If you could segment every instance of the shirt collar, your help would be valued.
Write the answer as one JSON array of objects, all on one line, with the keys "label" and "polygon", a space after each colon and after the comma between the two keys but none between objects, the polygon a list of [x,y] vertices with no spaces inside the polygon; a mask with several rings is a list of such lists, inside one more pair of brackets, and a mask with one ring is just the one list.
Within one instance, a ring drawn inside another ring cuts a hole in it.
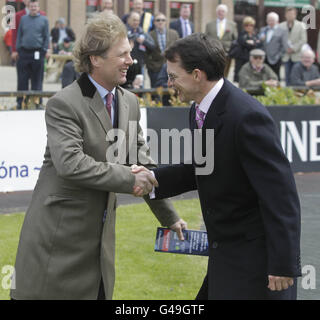
[{"label": "shirt collar", "polygon": [[[93,84],[96,88],[102,99],[103,101],[105,98],[105,97],[110,91],[106,89],[99,84],[88,74],[88,77]],[[115,96],[115,92],[116,88],[112,88],[114,89],[111,91],[114,96]]]},{"label": "shirt collar", "polygon": [[166,34],[166,29],[165,27],[163,31],[159,31],[161,30],[156,28],[156,31],[158,34],[162,34],[160,35]]},{"label": "shirt collar", "polygon": [[224,83],[224,79],[222,77],[216,84],[208,93],[202,100],[200,103],[199,108],[201,111],[207,114],[212,103],[221,89]]},{"label": "shirt collar", "polygon": [[180,15],[180,20],[183,22],[189,22],[189,19],[183,19]]}]

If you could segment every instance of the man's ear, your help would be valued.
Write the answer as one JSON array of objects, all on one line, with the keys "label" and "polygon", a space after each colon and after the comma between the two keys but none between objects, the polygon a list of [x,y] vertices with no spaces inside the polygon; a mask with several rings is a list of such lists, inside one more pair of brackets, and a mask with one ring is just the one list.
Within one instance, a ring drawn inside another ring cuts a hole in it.
[{"label": "man's ear", "polygon": [[97,56],[93,56],[93,55],[89,57],[90,59],[90,61],[93,67],[99,67],[100,65],[100,60],[99,58],[101,57]]},{"label": "man's ear", "polygon": [[202,72],[202,71],[198,69],[194,69],[192,73],[193,75],[193,79],[196,81],[201,81],[202,77],[203,77]]}]

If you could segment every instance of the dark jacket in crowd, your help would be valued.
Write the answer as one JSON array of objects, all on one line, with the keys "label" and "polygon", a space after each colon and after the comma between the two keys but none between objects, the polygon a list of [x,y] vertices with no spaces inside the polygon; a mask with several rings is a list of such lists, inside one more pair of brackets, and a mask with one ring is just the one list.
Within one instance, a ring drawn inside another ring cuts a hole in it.
[{"label": "dark jacket in crowd", "polygon": [[[51,31],[52,43],[58,43],[59,39],[60,28],[53,28]],[[76,37],[75,38],[75,33],[73,31],[70,27],[66,27],[66,29],[67,37],[70,38],[71,41],[75,41]]]},{"label": "dark jacket in crowd", "polygon": [[[143,66],[144,64],[144,60],[147,50],[154,50],[155,48],[155,43],[151,36],[143,31],[144,30],[140,27],[134,30],[129,26],[127,26],[128,30],[128,39],[134,41],[134,46],[132,50],[131,55],[133,59],[137,59],[140,65]],[[136,39],[141,36],[144,36],[144,42],[141,44],[136,41]]]},{"label": "dark jacket in crowd", "polygon": [[[242,66],[249,61],[249,54],[251,50],[262,47],[262,44],[257,35],[258,34],[253,34],[251,37],[246,31],[242,31],[239,35],[238,39],[237,40],[239,47],[239,53],[235,59],[234,81],[238,82],[239,80],[238,74]],[[247,43],[248,40],[252,40],[254,44],[251,44]]]}]

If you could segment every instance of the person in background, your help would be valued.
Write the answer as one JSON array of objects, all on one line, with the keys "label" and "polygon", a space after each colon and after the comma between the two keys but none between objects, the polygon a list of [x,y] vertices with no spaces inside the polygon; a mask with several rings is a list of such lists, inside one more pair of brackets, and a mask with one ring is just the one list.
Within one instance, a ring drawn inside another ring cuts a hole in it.
[{"label": "person in background", "polygon": [[[134,42],[134,45],[131,54],[133,59],[137,59],[138,63],[143,69],[145,57],[147,53],[147,51],[154,50],[155,44],[153,38],[147,33],[145,33],[139,24],[140,22],[140,16],[137,12],[133,11],[129,14],[127,22],[128,38]],[[141,69],[141,75],[143,72]]]},{"label": "person in background", "polygon": [[73,60],[69,60],[71,61],[66,62],[63,68],[63,70],[61,76],[61,80],[62,88],[64,88],[69,85],[71,84],[80,77],[80,73],[75,70],[74,64]]},{"label": "person in background", "polygon": [[74,45],[74,44],[71,39],[72,38],[67,37],[65,39],[64,37],[63,43],[59,44],[58,49],[58,54],[69,55],[70,55],[71,57]]},{"label": "person in background", "polygon": [[262,84],[264,83],[269,86],[275,87],[279,85],[278,78],[274,71],[270,67],[264,63],[265,56],[265,52],[260,49],[254,49],[250,51],[250,61],[243,65],[239,72],[239,87],[243,89],[247,89],[258,90],[262,89]]},{"label": "person in background", "polygon": [[320,64],[320,29],[318,33],[317,48],[317,59],[319,66]]},{"label": "person in background", "polygon": [[[210,36],[220,41],[221,42],[226,53],[228,53],[230,49],[232,41],[237,39],[238,35],[237,26],[235,22],[230,20],[226,18],[228,12],[228,8],[225,4],[221,4],[216,7],[216,14],[217,18],[207,24],[205,33]],[[225,69],[225,77],[228,77],[230,67],[231,63],[231,58],[227,56],[226,64]]]},{"label": "person in background", "polygon": [[[138,13],[140,17],[140,26],[146,34],[154,28],[153,22],[154,18],[152,14],[146,11],[144,11],[144,1],[142,0],[133,0],[132,5],[132,11]],[[131,13],[126,14],[122,17],[122,21],[126,24],[128,23],[128,19],[130,14]]]},{"label": "person in background", "polygon": [[101,12],[106,13],[114,13],[113,8],[113,0],[102,0],[101,5]]},{"label": "person in background", "polygon": [[305,86],[309,87],[316,86],[320,86],[320,75],[318,67],[314,64],[315,60],[315,53],[311,50],[303,50],[301,58],[301,62],[296,63],[293,67],[291,72],[290,79],[290,86]]},{"label": "person in background", "polygon": [[[144,84],[143,81],[142,66],[140,65],[138,60],[134,58],[132,61],[133,63],[129,67],[127,71],[126,83],[120,85],[124,88],[127,89],[138,89],[143,88]],[[128,37],[129,42],[131,47],[131,49],[133,49],[135,44],[134,38],[135,38],[133,34],[130,38]]]},{"label": "person in background", "polygon": [[[24,9],[17,12],[15,16],[16,29],[12,29],[12,50],[11,57],[13,61],[17,61],[18,57],[18,53],[16,49],[16,44],[18,31],[20,23],[21,18],[25,15],[29,14],[30,13],[29,8],[30,0],[23,0],[25,7]],[[45,16],[46,14],[45,12],[40,10],[40,14]],[[19,77],[19,72],[18,75]]]},{"label": "person in background", "polygon": [[235,58],[235,62],[234,81],[239,82],[238,74],[242,66],[249,61],[249,55],[250,51],[256,48],[260,48],[262,44],[255,30],[255,26],[256,22],[252,17],[246,16],[243,21],[243,31],[240,33],[237,41],[240,49],[240,54]]},{"label": "person in background", "polygon": [[154,23],[156,28],[149,33],[155,43],[155,47],[147,52],[145,61],[150,79],[152,88],[155,88],[158,81],[158,76],[161,70],[165,64],[164,52],[170,45],[176,41],[179,37],[178,33],[174,30],[167,27],[167,17],[162,13],[160,12],[155,15]]},{"label": "person in background", "polygon": [[59,51],[59,45],[62,44],[64,39],[68,37],[73,43],[76,39],[74,31],[69,27],[67,26],[64,18],[59,18],[56,25],[51,31],[51,35],[52,47],[53,53],[57,54]]},{"label": "person in background", "polygon": [[[41,91],[42,89],[44,68],[44,59],[49,57],[49,23],[47,17],[40,14],[39,1],[37,0],[30,0],[29,7],[29,14],[22,17],[19,26],[16,47],[19,57],[17,62],[18,78],[18,91],[25,91],[29,90],[29,80],[31,80],[31,90]],[[17,97],[17,109],[21,109],[22,105],[23,97]]]},{"label": "person in background", "polygon": [[267,16],[267,26],[261,28],[259,35],[260,39],[263,43],[262,47],[266,54],[266,58],[265,62],[270,66],[277,75],[277,76],[280,81],[280,69],[282,62],[282,58],[285,54],[288,47],[288,35],[287,31],[279,27],[279,15],[274,12],[270,12]]},{"label": "person in background", "polygon": [[297,9],[294,7],[287,7],[285,10],[285,15],[286,21],[279,24],[280,28],[284,29],[288,35],[287,49],[285,53],[282,58],[282,62],[284,63],[285,69],[285,77],[286,85],[289,86],[290,80],[290,74],[293,67],[295,63],[301,61],[301,53],[303,45],[307,43],[307,32],[306,25],[302,22],[301,22],[296,19],[297,15]]},{"label": "person in background", "polygon": [[180,15],[179,19],[175,20],[170,23],[170,28],[176,30],[179,35],[180,38],[183,38],[193,33],[194,31],[194,26],[193,22],[189,20],[191,15],[191,9],[190,4],[181,4],[180,11]]},{"label": "person in background", "polygon": [[12,29],[10,28],[6,28],[5,33],[3,39],[4,42],[6,47],[8,50],[11,56],[12,50]]}]

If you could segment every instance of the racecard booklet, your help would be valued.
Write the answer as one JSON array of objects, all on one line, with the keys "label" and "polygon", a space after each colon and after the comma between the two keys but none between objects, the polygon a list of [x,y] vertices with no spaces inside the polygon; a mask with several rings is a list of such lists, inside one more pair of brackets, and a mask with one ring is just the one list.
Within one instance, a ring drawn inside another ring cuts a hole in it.
[{"label": "racecard booklet", "polygon": [[185,239],[184,241],[179,240],[177,233],[167,228],[158,227],[157,230],[155,245],[155,251],[160,252],[166,252],[180,254],[188,254],[195,255],[208,256],[208,243],[207,232],[203,231],[193,230],[183,230],[183,234]]}]

